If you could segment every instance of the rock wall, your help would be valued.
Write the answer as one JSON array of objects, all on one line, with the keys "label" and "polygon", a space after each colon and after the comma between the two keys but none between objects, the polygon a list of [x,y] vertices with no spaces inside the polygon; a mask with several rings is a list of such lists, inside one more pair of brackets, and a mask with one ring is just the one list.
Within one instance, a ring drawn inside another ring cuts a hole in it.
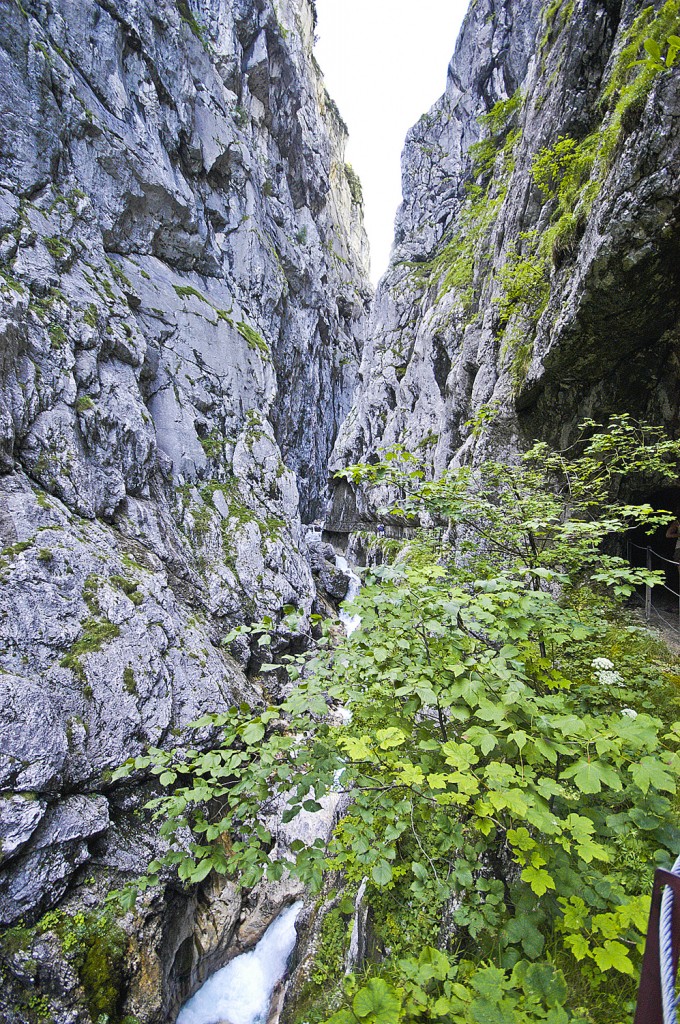
[{"label": "rock wall", "polygon": [[[244,644],[238,664],[220,644],[232,624],[266,613],[278,618],[287,603],[309,611],[316,594],[301,523],[320,515],[325,495],[328,456],[353,394],[370,294],[360,201],[344,162],[345,129],[312,56],[315,13],[311,0],[7,0],[0,7],[0,535],[0,923],[15,928],[3,954],[2,1020],[91,1022],[99,1015],[161,1022],[195,982],[198,947],[218,961],[248,910],[233,893],[208,899],[171,890],[151,896],[101,959],[111,977],[94,981],[88,956],[105,941],[88,924],[107,888],[142,870],[160,842],[138,815],[145,788],[112,786],[110,770],[150,745],[175,744],[189,721],[242,700],[263,700],[246,674],[251,653]],[[87,914],[82,934],[68,940],[83,953],[78,971],[63,953],[65,937],[58,915],[31,932],[36,919],[55,906]],[[219,924],[199,931],[198,919],[214,913]],[[93,999],[108,984],[113,993],[108,1003]],[[265,897],[274,908],[291,894]]]},{"label": "rock wall", "polygon": [[[420,453],[427,473],[490,453],[510,458],[536,437],[566,443],[582,418],[626,411],[678,430],[680,234],[679,134],[680,67],[654,67],[641,47],[646,37],[655,39],[665,55],[667,38],[680,25],[680,4],[634,0],[472,0],[449,70],[446,93],[408,133],[403,156],[403,203],[398,214],[390,268],[377,289],[355,403],[340,433],[331,469],[374,457],[380,448],[398,442]],[[386,494],[336,485],[327,528],[339,535],[375,520]]]},{"label": "rock wall", "polygon": [[[252,943],[297,889],[285,883],[246,894],[214,880],[189,894],[169,883],[149,892],[136,910],[102,932],[100,905],[108,889],[141,871],[163,843],[138,810],[151,791],[146,782],[113,785],[110,770],[148,746],[181,742],[184,726],[204,712],[264,698],[252,678],[256,660],[245,642],[228,655],[220,642],[232,624],[293,605],[310,612],[319,578],[323,597],[344,592],[318,536],[308,551],[303,526],[323,514],[328,470],[374,456],[394,441],[420,452],[427,474],[492,453],[511,458],[535,435],[564,442],[582,416],[629,410],[678,430],[679,201],[678,67],[644,59],[643,39],[655,38],[662,54],[680,19],[680,0],[473,0],[450,67],[446,93],[409,133],[404,154],[403,191],[391,264],[366,323],[370,292],[359,196],[344,161],[345,130],[312,57],[314,10],[309,0],[6,0],[0,7],[0,534],[0,923],[10,928],[0,944],[0,1014],[11,1024],[164,1023],[209,969]],[[342,484],[334,488],[328,525],[335,539],[376,518],[382,498]],[[300,641],[282,629],[278,645]]]}]

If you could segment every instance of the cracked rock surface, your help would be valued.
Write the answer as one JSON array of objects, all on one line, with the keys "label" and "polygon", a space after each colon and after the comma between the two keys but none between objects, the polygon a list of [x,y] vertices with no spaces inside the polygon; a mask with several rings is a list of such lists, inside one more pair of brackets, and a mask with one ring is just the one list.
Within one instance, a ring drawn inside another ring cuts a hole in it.
[{"label": "cracked rock surface", "polygon": [[[346,130],[312,56],[315,13],[311,0],[48,0],[9,0],[0,7],[0,579],[0,924],[14,928],[8,977],[0,1002],[3,1021],[26,1024],[41,1007],[58,1024],[88,1024],[113,1011],[93,997],[87,964],[65,955],[58,913],[96,915],[106,890],[141,872],[163,845],[139,813],[149,788],[111,784],[112,770],[151,745],[176,746],[188,724],[205,713],[263,698],[247,675],[251,653],[242,644],[236,661],[220,643],[232,626],[293,605],[310,614],[316,593],[303,525],[323,513],[329,454],[352,398],[371,293],[360,195],[344,158]],[[122,994],[114,1012],[150,1024],[166,1020],[198,979],[198,947],[218,967],[237,925],[252,938],[268,924],[266,913],[234,892],[214,899],[167,886],[151,895],[111,938],[111,985]],[[286,897],[270,893],[264,903],[273,913]],[[207,915],[214,923],[202,938],[199,923]]]},{"label": "cracked rock surface", "polygon": [[[677,430],[679,407],[680,186],[679,66],[646,77],[642,89],[625,91],[634,76],[647,70],[630,66],[658,17],[669,17],[670,4],[637,0],[579,0],[548,5],[538,0],[478,0],[470,5],[448,72],[446,92],[408,133],[402,159],[403,202],[397,216],[390,267],[379,285],[373,306],[356,399],[335,445],[331,470],[374,457],[379,449],[397,442],[419,453],[428,476],[454,464],[489,457],[511,458],[537,437],[559,444],[570,442],[581,419],[625,411]],[[327,529],[343,535],[376,520],[387,495],[377,487],[371,494],[342,482],[335,487]],[[582,163],[571,206],[559,207],[559,183],[577,167],[574,157],[554,155],[564,139]],[[554,170],[546,185],[533,168],[548,153]]]}]

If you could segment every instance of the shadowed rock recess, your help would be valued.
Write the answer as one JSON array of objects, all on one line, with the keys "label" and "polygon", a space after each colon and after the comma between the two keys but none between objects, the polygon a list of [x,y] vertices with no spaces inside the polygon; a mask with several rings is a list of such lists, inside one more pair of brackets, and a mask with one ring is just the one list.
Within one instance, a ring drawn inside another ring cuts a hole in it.
[{"label": "shadowed rock recess", "polygon": [[[403,162],[403,193],[391,263],[371,308],[359,187],[343,156],[346,130],[312,56],[315,7],[307,0],[4,0],[0,5],[0,476],[0,924],[0,1018],[10,1024],[166,1024],[206,975],[257,941],[280,908],[299,897],[300,886],[285,880],[242,894],[232,882],[210,878],[188,891],[168,877],[114,924],[100,917],[105,893],[141,873],[163,843],[139,809],[152,792],[150,782],[111,783],[112,769],[149,747],[181,744],[186,724],[206,712],[263,700],[254,676],[260,662],[244,641],[233,658],[220,643],[232,625],[295,606],[305,614],[347,590],[317,536],[309,550],[303,525],[325,515],[329,473],[396,441],[421,452],[427,473],[491,454],[511,458],[536,435],[564,443],[582,417],[626,410],[678,430],[680,70],[643,65],[630,74],[644,39],[678,33],[680,0],[472,0],[449,70],[446,93],[408,134]],[[334,485],[326,527],[338,540],[377,518],[383,497]],[[280,626],[277,652],[302,641]],[[320,830],[330,833],[336,809],[329,806]]]}]

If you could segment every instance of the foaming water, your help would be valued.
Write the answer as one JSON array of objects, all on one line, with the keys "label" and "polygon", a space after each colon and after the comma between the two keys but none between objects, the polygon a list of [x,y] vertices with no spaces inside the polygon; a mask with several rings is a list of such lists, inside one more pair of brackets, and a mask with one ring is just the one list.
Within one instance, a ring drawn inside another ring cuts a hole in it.
[{"label": "foaming water", "polygon": [[[358,576],[351,570],[347,561],[343,556],[336,555],[336,567],[346,574],[350,579],[348,590],[344,600],[343,604],[351,602],[358,594],[361,588],[361,582]],[[351,615],[343,611],[341,606],[339,613],[339,617],[344,626],[348,636],[352,634],[361,624],[361,619],[359,615]]]},{"label": "foaming water", "polygon": [[210,977],[182,1009],[177,1019],[177,1024],[266,1024],[274,989],[285,973],[289,959],[296,942],[295,922],[303,904],[299,901],[286,909],[275,919],[253,949],[237,957]]}]

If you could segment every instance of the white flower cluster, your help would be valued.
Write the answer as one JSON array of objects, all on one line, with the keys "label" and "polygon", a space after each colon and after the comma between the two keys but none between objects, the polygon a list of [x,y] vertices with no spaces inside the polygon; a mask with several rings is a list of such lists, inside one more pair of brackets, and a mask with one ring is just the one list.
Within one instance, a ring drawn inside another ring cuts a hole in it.
[{"label": "white flower cluster", "polygon": [[623,686],[624,682],[623,678],[619,672],[614,669],[614,665],[609,659],[602,657],[597,657],[591,662],[591,666],[597,679],[600,684],[608,686]]}]

